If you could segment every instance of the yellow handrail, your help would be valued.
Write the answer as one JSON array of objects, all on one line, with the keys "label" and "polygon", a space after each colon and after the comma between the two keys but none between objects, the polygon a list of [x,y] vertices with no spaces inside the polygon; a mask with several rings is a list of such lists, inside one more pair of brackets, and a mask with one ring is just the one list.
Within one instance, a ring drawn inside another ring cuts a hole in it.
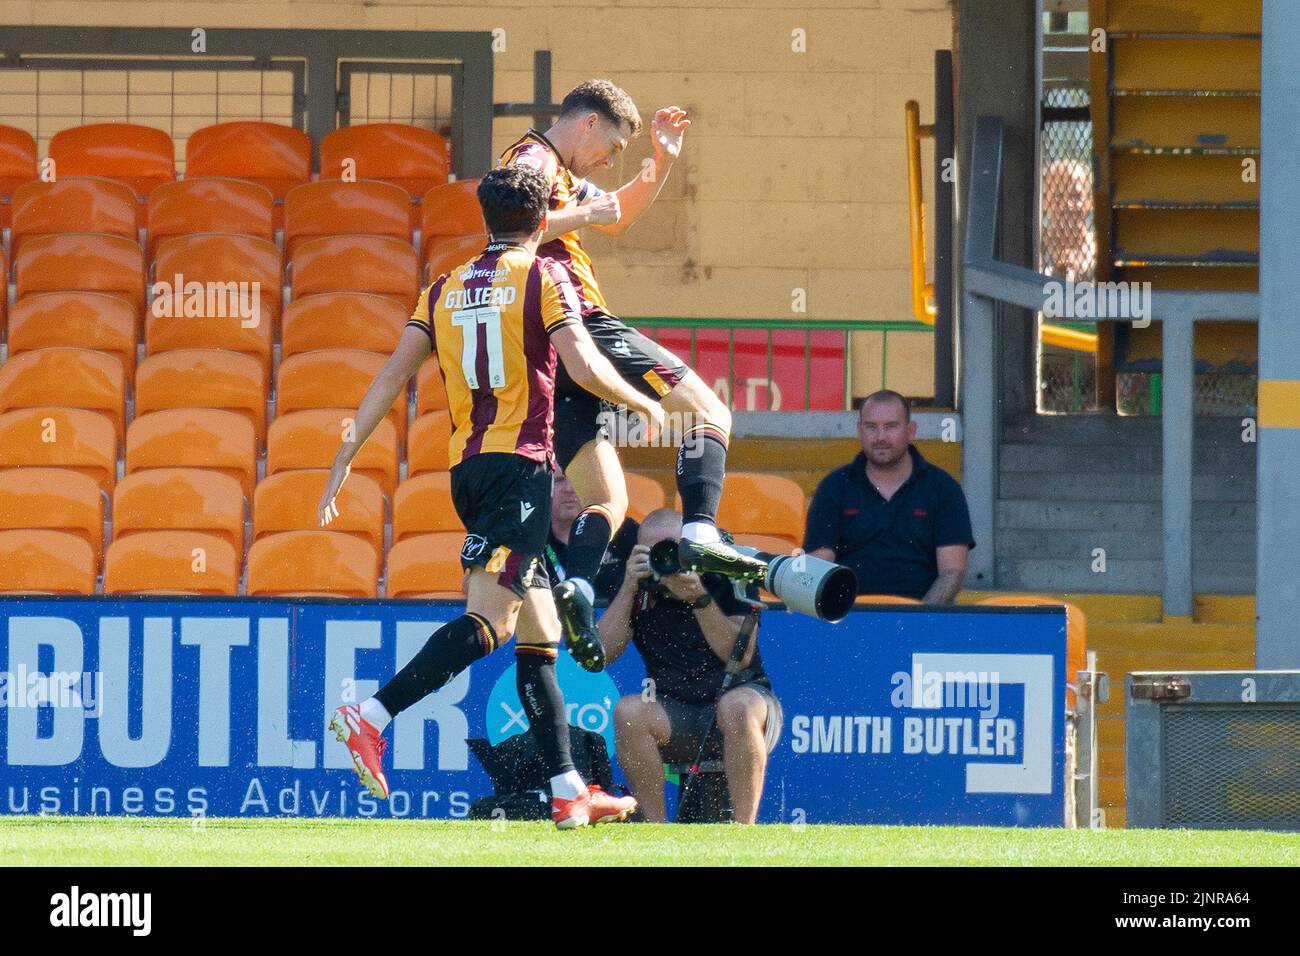
[{"label": "yellow handrail", "polygon": [[[927,266],[925,239],[925,213],[921,164],[921,139],[934,139],[934,126],[920,124],[919,103],[910,99],[905,105],[905,114],[908,178],[909,233],[910,239],[912,306],[915,319],[927,325],[934,325],[936,312],[934,284],[926,280]],[[1043,343],[1071,350],[1096,353],[1097,349],[1097,335],[1043,322],[1041,329]]]},{"label": "yellow handrail", "polygon": [[1097,334],[1078,331],[1065,327],[1042,323],[1041,328],[1041,335],[1043,344],[1081,352],[1097,352]]},{"label": "yellow handrail", "polygon": [[934,132],[933,126],[919,124],[919,104],[913,99],[905,104],[906,135],[908,164],[908,194],[911,261],[912,306],[915,319],[928,325],[934,325],[936,312],[933,284],[926,281],[927,266],[925,244],[925,221],[922,182],[920,142],[922,138],[933,138]]}]

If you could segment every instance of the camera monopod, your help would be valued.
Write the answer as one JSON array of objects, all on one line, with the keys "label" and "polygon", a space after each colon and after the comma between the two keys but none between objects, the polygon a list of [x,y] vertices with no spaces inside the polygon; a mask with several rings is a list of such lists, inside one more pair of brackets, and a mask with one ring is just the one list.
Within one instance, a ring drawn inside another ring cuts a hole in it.
[{"label": "camera monopod", "polygon": [[764,610],[764,604],[744,599],[751,609],[743,621],[727,662],[721,686],[717,694],[710,720],[692,762],[686,769],[686,776],[681,787],[681,796],[678,807],[678,818],[681,818],[681,809],[687,805],[692,786],[701,774],[703,761],[717,722],[717,705],[733,685],[742,668],[742,662],[747,652],[758,623],[760,613]]}]

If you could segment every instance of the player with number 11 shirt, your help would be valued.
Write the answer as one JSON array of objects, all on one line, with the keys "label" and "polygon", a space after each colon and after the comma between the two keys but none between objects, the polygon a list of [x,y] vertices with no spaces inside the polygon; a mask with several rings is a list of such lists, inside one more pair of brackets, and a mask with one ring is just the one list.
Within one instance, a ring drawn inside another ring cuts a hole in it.
[{"label": "player with number 11 shirt", "polygon": [[338,514],[335,498],[359,449],[394,404],[424,360],[434,352],[445,384],[454,431],[449,444],[451,491],[454,506],[467,531],[460,556],[466,572],[466,613],[438,629],[398,673],[365,702],[340,706],[329,720],[336,737],[348,747],[361,782],[377,797],[386,798],[390,790],[382,767],[383,731],[391,720],[516,634],[517,688],[536,745],[550,775],[554,822],[562,829],[626,817],[636,803],[587,786],[573,767],[563,698],[554,672],[561,627],[542,560],[549,531],[553,466],[553,401],[557,354],[574,380],[611,401],[626,402],[661,424],[657,405],[626,384],[594,345],[582,324],[577,297],[566,274],[535,253],[544,227],[549,186],[537,171],[517,168],[488,173],[477,190],[491,238],[483,252],[425,288],[395,351],[371,385],[355,415],[355,440],[342,444],[320,504],[323,526]]}]

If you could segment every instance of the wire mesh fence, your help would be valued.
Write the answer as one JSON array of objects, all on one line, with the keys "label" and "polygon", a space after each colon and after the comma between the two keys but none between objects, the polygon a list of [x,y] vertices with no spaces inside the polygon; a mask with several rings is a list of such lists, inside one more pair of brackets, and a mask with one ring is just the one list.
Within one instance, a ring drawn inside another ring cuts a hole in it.
[{"label": "wire mesh fence", "polygon": [[[1040,222],[1038,266],[1043,273],[1071,281],[1091,281],[1095,278],[1096,250],[1093,210],[1093,178],[1091,162],[1091,122],[1089,114],[1089,96],[1087,88],[1054,86],[1044,90],[1043,121],[1040,133]],[[1096,408],[1096,353],[1041,343],[1039,351],[1039,407],[1042,412],[1065,413],[1090,411]],[[1081,331],[1095,331],[1095,324],[1073,323],[1071,327]],[[1039,315],[1040,343],[1043,318]]]}]

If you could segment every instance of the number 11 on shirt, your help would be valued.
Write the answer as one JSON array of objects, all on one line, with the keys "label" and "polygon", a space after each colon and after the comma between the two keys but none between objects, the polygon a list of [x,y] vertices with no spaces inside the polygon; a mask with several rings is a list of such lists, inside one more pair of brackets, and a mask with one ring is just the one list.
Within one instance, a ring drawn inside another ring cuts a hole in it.
[{"label": "number 11 on shirt", "polygon": [[477,369],[478,353],[478,329],[479,325],[485,326],[488,357],[489,387],[493,389],[505,386],[505,377],[500,309],[496,307],[481,307],[452,312],[451,324],[461,329],[462,337],[462,370],[468,386],[472,390],[479,388]]}]

